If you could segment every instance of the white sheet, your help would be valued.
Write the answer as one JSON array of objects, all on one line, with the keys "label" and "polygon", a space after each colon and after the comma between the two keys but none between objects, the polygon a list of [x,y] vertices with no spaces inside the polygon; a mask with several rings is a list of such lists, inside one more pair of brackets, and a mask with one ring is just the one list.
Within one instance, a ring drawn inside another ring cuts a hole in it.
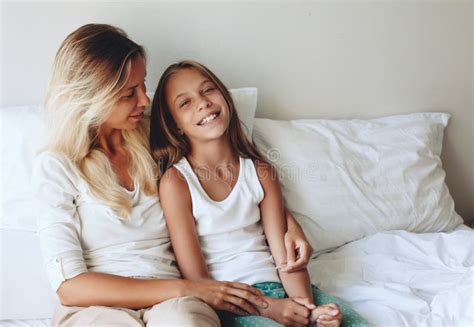
[{"label": "white sheet", "polygon": [[474,326],[474,230],[463,226],[449,233],[438,233],[418,234],[402,231],[381,232],[372,236],[345,245],[330,253],[323,254],[310,263],[309,268],[313,283],[326,292],[344,299],[357,311],[377,326]]},{"label": "white sheet", "polygon": [[0,326],[3,327],[50,327],[51,325],[51,319],[37,319],[21,320],[17,319],[19,320],[6,320],[0,321]]}]

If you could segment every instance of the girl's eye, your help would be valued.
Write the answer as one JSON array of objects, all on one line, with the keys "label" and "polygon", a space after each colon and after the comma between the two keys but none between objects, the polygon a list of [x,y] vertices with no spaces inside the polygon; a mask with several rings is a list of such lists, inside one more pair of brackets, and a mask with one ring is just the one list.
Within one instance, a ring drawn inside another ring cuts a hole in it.
[{"label": "girl's eye", "polygon": [[213,87],[209,87],[205,89],[204,92],[204,93],[208,93],[213,91],[214,90],[216,89]]},{"label": "girl's eye", "polygon": [[182,108],[188,104],[189,104],[189,100],[184,100],[186,101],[181,102],[179,106],[181,108]]}]

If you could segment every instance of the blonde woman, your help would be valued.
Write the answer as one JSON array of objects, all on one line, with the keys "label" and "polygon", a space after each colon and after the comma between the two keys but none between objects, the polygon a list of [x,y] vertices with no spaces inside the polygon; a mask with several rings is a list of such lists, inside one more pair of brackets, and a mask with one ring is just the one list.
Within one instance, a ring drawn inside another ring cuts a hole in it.
[{"label": "blonde woman", "polygon": [[[48,277],[61,302],[54,314],[53,325],[121,325],[132,326],[155,325],[220,326],[215,310],[225,310],[240,314],[257,314],[257,307],[267,307],[259,291],[245,284],[207,280],[197,282],[182,279],[174,258],[166,225],[157,195],[158,168],[149,152],[147,123],[144,118],[144,108],[151,102],[145,92],[145,53],[143,48],[130,40],[122,30],[109,25],[89,24],[79,28],[65,39],[57,52],[45,104],[48,116],[49,140],[46,151],[38,156],[34,171],[33,185],[38,204],[38,232]],[[290,216],[287,243],[290,261],[299,249],[301,259],[288,270],[295,270],[305,266],[312,250],[298,226]]]}]

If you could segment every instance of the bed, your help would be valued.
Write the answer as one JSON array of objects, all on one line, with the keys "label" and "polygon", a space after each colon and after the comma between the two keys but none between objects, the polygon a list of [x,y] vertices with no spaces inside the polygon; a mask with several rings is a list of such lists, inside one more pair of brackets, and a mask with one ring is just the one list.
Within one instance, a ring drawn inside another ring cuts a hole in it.
[{"label": "bed", "polygon": [[[444,181],[445,175],[440,158],[444,132],[450,118],[449,114],[432,112],[408,114],[368,119],[330,120],[288,120],[254,119],[258,91],[251,87],[232,91],[237,108],[248,135],[267,159],[277,168],[286,204],[301,224],[315,250],[314,256],[308,267],[313,282],[324,291],[342,298],[376,326],[474,326],[474,233],[454,210],[454,202]],[[1,153],[2,189],[0,231],[2,248],[1,299],[0,325],[5,326],[48,326],[57,299],[50,289],[42,265],[35,228],[34,210],[29,183],[33,159],[44,143],[45,123],[41,106],[0,108],[2,131]]]}]

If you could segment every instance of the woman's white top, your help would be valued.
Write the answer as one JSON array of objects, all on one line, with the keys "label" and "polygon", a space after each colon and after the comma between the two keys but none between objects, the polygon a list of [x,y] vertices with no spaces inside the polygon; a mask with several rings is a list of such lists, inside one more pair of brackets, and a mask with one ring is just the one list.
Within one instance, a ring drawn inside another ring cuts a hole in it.
[{"label": "woman's white top", "polygon": [[187,159],[183,158],[175,166],[186,179],[192,199],[192,209],[196,224],[201,248],[205,258],[209,273],[213,279],[223,281],[234,281],[252,284],[263,282],[280,282],[261,224],[259,204],[264,199],[264,192],[257,175],[253,160],[240,158],[240,165],[239,174],[236,184],[227,198],[221,201],[213,201],[205,191]]},{"label": "woman's white top", "polygon": [[157,196],[149,196],[143,193],[139,185],[135,184],[135,190],[129,193],[133,200],[131,215],[126,219],[119,217],[106,205],[97,200],[90,194],[87,184],[81,177],[75,165],[63,156],[47,152],[39,155],[36,160],[33,175],[33,188],[38,207],[38,215],[37,224],[42,253],[50,283],[55,291],[66,280],[88,271],[106,273],[123,276],[141,278],[180,278],[180,273],[176,265],[162,209]]}]

